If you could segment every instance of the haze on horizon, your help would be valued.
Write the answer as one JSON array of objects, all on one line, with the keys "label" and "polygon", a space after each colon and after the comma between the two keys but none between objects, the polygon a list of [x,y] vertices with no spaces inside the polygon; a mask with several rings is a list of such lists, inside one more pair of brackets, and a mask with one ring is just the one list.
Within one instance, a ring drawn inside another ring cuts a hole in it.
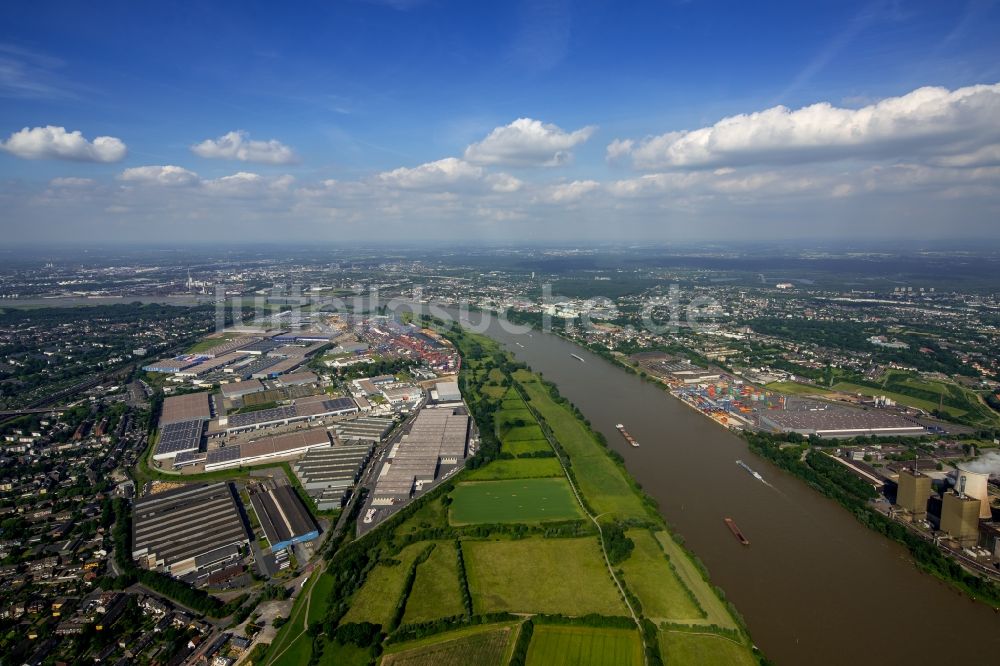
[{"label": "haze on horizon", "polygon": [[65,2],[5,5],[0,14],[0,245],[88,242],[270,242],[335,241],[630,242],[819,239],[1000,239],[1000,32],[1000,9],[995,2],[831,2],[762,7],[745,3],[697,2],[616,3],[549,0],[496,5],[429,0],[317,3],[288,10],[258,2],[167,5]]}]

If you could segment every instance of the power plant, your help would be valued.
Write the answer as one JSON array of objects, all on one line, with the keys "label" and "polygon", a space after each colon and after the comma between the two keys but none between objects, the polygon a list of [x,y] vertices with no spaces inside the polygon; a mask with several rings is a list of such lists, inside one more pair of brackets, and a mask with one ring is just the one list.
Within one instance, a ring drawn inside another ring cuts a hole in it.
[{"label": "power plant", "polygon": [[904,468],[899,473],[896,504],[912,514],[913,518],[918,520],[926,517],[928,501],[932,491],[931,478],[915,470]]},{"label": "power plant", "polygon": [[989,474],[971,471],[964,468],[957,464],[958,474],[955,486],[955,492],[960,496],[967,496],[981,501],[978,515],[979,519],[988,519],[992,517],[988,492],[988,486]]},{"label": "power plant", "polygon": [[966,495],[961,495],[954,491],[949,491],[944,494],[941,515],[940,529],[947,533],[955,540],[964,546],[974,545],[978,541],[979,526],[980,500]]}]

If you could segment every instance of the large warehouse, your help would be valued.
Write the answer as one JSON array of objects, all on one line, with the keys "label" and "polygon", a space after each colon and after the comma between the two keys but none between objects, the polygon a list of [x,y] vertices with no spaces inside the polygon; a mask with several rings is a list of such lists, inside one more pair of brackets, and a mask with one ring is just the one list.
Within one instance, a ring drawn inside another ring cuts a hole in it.
[{"label": "large warehouse", "polygon": [[173,458],[179,454],[197,451],[201,444],[204,422],[200,420],[190,420],[170,423],[161,427],[153,456],[154,460],[164,460]]},{"label": "large warehouse", "polygon": [[176,396],[169,396],[164,399],[159,422],[159,427],[172,423],[196,420],[208,420],[212,418],[212,413],[209,392],[198,392]]},{"label": "large warehouse", "polygon": [[234,491],[229,483],[188,486],[136,499],[133,510],[132,545],[132,558],[145,568],[162,570],[178,577],[194,572],[212,568],[222,563],[239,559],[241,547],[249,544],[249,536],[238,508]]},{"label": "large warehouse", "polygon": [[374,446],[371,442],[364,444],[352,444],[310,449],[303,458],[293,464],[292,469],[306,491],[315,501],[318,509],[323,510],[339,508],[347,492],[355,484],[371,454]]},{"label": "large warehouse", "polygon": [[864,410],[804,401],[794,402],[789,401],[787,409],[764,412],[760,415],[761,426],[776,431],[835,438],[878,435],[922,435],[927,431],[922,425],[896,414],[879,410]]},{"label": "large warehouse", "polygon": [[272,550],[276,551],[286,548],[292,544],[310,541],[318,537],[319,531],[299,497],[291,486],[285,485],[270,489],[260,489],[250,494],[251,503]]},{"label": "large warehouse", "polygon": [[433,482],[440,472],[441,466],[453,466],[464,462],[469,432],[469,415],[456,413],[458,410],[442,408],[424,408],[417,416],[410,429],[391,450],[388,456],[389,461],[383,469],[377,482],[373,497],[373,505],[392,505],[407,501],[414,492]]},{"label": "large warehouse", "polygon": [[331,443],[329,435],[325,428],[319,427],[300,430],[289,433],[258,439],[253,441],[227,445],[207,452],[204,467],[205,471],[259,464],[269,459],[279,458],[302,453],[316,447],[329,447]]}]

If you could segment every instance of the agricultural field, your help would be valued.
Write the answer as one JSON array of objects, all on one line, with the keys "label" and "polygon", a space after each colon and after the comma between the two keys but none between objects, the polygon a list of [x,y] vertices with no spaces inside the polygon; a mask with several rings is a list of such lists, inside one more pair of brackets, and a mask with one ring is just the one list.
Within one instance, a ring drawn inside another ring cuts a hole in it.
[{"label": "agricultural field", "polygon": [[517,625],[484,625],[447,633],[426,639],[393,645],[382,657],[381,666],[465,666],[471,664],[487,666],[501,666],[506,663],[509,651],[508,647]]},{"label": "agricultural field", "polygon": [[343,619],[344,623],[357,622],[370,622],[376,624],[389,625],[397,605],[402,595],[407,574],[414,560],[427,546],[427,542],[419,542],[408,546],[395,556],[399,563],[390,565],[385,563],[378,563],[367,577],[364,584],[352,600],[350,609]]},{"label": "agricultural field", "polygon": [[414,584],[407,601],[402,623],[407,624],[427,621],[460,615],[464,612],[462,593],[459,587],[457,554],[453,542],[437,542],[434,549],[426,561],[418,565]]},{"label": "agricultural field", "polygon": [[546,458],[522,458],[513,460],[503,459],[497,460],[488,465],[471,471],[464,476],[466,480],[475,481],[553,477],[563,477],[564,473],[559,461],[554,457]]},{"label": "agricultural field", "polygon": [[462,546],[475,613],[486,613],[500,611],[561,614],[577,616],[593,613],[619,616],[627,612],[607,569],[596,537],[551,539],[531,538],[516,540],[488,541],[465,540]]},{"label": "agricultural field", "polygon": [[[642,643],[637,631],[623,629],[535,624],[526,662],[528,666],[640,666],[644,663]],[[717,663],[721,664],[726,662],[679,662],[679,664]]]},{"label": "agricultural field", "polygon": [[[586,428],[567,408],[555,402],[544,385],[537,381],[522,381],[522,385],[531,399],[531,403],[552,430],[556,439],[573,461],[573,469],[580,490],[595,513],[613,515],[619,519],[634,519],[647,520],[650,516],[638,495],[628,481],[623,470],[614,462]],[[518,371],[517,376],[532,375]]]},{"label": "agricultural field", "polygon": [[512,479],[500,481],[487,481],[465,482],[459,484],[451,494],[453,501],[450,507],[449,522],[453,525],[462,525],[488,523],[531,523],[579,519],[583,519],[584,515],[574,497],[567,481],[563,478],[536,478],[532,479]]},{"label": "agricultural field", "polygon": [[511,440],[503,439],[501,448],[502,452],[509,454],[515,457],[530,457],[531,455],[552,450],[547,440],[543,439]]},{"label": "agricultural field", "polygon": [[707,632],[699,633],[688,631],[672,631],[666,626],[660,630],[661,653],[664,663],[689,664],[725,664],[729,666],[754,666],[758,663],[747,646],[738,643],[729,637]]},{"label": "agricultural field", "polygon": [[705,615],[693,600],[690,592],[671,569],[670,564],[659,543],[649,531],[635,529],[627,531],[627,536],[634,542],[635,547],[629,558],[620,564],[627,586],[640,600],[644,615],[655,621],[669,620],[675,622],[697,619],[703,619]]}]

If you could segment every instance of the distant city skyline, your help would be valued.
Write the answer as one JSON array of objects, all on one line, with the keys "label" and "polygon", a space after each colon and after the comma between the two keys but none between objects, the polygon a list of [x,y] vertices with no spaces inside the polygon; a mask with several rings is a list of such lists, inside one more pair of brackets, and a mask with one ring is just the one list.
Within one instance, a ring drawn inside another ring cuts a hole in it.
[{"label": "distant city skyline", "polygon": [[0,13],[0,245],[87,243],[419,241],[580,243],[821,239],[999,239],[1000,183],[1000,9],[995,2],[843,2],[764,7],[742,3],[679,2],[631,3],[547,1],[496,4],[410,0],[356,1],[283,9],[268,3],[222,3],[161,6],[67,3],[5,6]]}]

